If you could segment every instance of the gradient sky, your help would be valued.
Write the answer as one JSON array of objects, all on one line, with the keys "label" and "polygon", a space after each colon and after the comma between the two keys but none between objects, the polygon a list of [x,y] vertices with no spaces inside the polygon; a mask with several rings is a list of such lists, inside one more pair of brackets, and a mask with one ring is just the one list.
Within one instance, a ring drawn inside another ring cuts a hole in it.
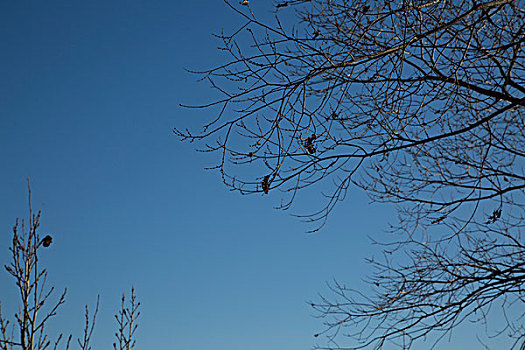
[{"label": "gradient sky", "polygon": [[[0,264],[8,263],[8,247],[15,218],[27,216],[27,178],[31,179],[34,209],[43,209],[41,233],[53,233],[54,243],[41,257],[50,274],[50,282],[60,289],[68,287],[67,303],[53,321],[51,329],[81,336],[84,304],[94,305],[98,293],[101,297],[101,307],[93,341],[93,349],[111,347],[115,326],[112,315],[117,311],[122,291],[128,292],[132,283],[143,306],[137,334],[137,349],[306,350],[316,344],[313,335],[323,327],[306,302],[326,290],[325,282],[335,279],[359,287],[368,269],[362,258],[375,253],[366,235],[381,238],[388,222],[396,219],[392,207],[370,204],[365,194],[355,191],[338,208],[323,231],[315,234],[305,233],[310,227],[287,213],[271,209],[279,201],[279,194],[244,196],[226,190],[217,173],[203,170],[214,163],[215,157],[194,152],[194,145],[181,143],[172,133],[172,127],[195,127],[211,117],[207,111],[192,111],[180,108],[179,103],[207,102],[212,92],[183,68],[201,69],[223,62],[211,33],[235,28],[241,21],[222,1],[138,1],[0,1]],[[5,271],[0,273],[0,299],[6,312],[15,312],[16,287]],[[473,340],[474,334],[456,336],[439,348],[462,349]],[[269,1],[251,2],[257,14],[270,17]]]}]

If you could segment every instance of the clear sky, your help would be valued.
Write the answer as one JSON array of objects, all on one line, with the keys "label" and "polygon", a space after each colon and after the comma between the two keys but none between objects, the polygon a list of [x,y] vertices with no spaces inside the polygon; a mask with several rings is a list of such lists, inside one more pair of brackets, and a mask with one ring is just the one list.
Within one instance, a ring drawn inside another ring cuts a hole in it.
[{"label": "clear sky", "polygon": [[[359,287],[368,269],[362,258],[374,253],[366,235],[380,238],[388,222],[396,218],[390,207],[370,204],[365,194],[355,191],[337,210],[321,233],[305,234],[309,227],[287,213],[271,209],[279,201],[279,194],[244,196],[226,190],[217,173],[203,170],[214,163],[214,157],[194,152],[194,145],[181,143],[171,132],[173,127],[195,127],[211,116],[205,111],[191,111],[180,108],[179,103],[206,102],[211,96],[207,85],[196,83],[197,77],[185,72],[184,68],[205,68],[223,62],[211,33],[237,26],[241,20],[220,1],[183,0],[75,1],[0,1],[0,264],[8,263],[8,247],[15,218],[27,216],[27,178],[31,178],[34,209],[43,209],[41,233],[52,233],[55,243],[41,256],[50,273],[50,282],[60,289],[68,286],[67,303],[53,321],[53,328],[81,336],[84,303],[92,305],[101,294],[101,308],[93,342],[93,349],[111,347],[115,327],[112,315],[118,310],[120,295],[134,284],[142,306],[136,349],[305,350],[316,344],[313,335],[323,327],[305,302],[325,290],[325,281],[335,279]],[[14,311],[15,284],[4,271],[0,275],[0,299],[7,311]],[[254,10],[269,16],[269,1],[252,1]],[[458,337],[459,348],[473,339]]]}]

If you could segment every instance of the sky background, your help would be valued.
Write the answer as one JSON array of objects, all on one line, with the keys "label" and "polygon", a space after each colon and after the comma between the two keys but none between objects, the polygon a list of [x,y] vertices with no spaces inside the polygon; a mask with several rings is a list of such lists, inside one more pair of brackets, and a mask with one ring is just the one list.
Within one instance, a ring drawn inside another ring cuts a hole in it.
[{"label": "sky background", "polygon": [[[111,348],[116,327],[112,315],[118,310],[121,293],[134,285],[142,306],[137,335],[137,349],[306,350],[317,344],[313,335],[324,328],[306,302],[326,290],[325,282],[335,279],[358,288],[369,270],[362,259],[375,253],[367,235],[381,238],[388,222],[396,219],[390,206],[370,204],[365,194],[354,190],[346,201],[338,207],[323,231],[307,235],[309,227],[288,213],[271,209],[280,200],[279,194],[244,196],[226,190],[217,173],[203,168],[215,164],[216,157],[194,152],[195,145],[181,143],[172,132],[173,127],[197,127],[212,116],[209,111],[181,109],[178,105],[207,102],[213,95],[206,84],[196,82],[199,77],[187,73],[184,68],[201,69],[225,62],[211,33],[236,28],[242,21],[221,1],[135,1],[49,1],[0,1],[0,264],[9,263],[8,247],[15,218],[27,216],[27,177],[31,180],[34,210],[42,209],[41,234],[52,233],[55,242],[40,257],[49,271],[49,282],[59,289],[68,288],[67,302],[49,328],[81,336],[84,304],[94,305],[98,293],[102,299],[93,341],[93,349]],[[16,312],[16,287],[6,272],[0,272],[0,298],[5,313]],[[467,332],[455,336],[439,348],[446,349],[482,348],[473,339],[476,334]],[[256,14],[271,19],[269,1],[250,2]]]}]

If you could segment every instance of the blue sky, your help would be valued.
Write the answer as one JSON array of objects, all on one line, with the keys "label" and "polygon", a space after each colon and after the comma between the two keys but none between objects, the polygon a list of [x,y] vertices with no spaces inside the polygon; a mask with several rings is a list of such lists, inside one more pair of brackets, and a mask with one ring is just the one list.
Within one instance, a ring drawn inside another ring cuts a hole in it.
[{"label": "blue sky", "polygon": [[[41,233],[52,233],[55,243],[41,256],[50,273],[50,282],[60,289],[68,286],[67,304],[53,321],[53,328],[81,336],[84,303],[92,305],[101,294],[101,308],[93,342],[93,348],[111,347],[115,327],[112,315],[117,311],[121,293],[134,284],[143,309],[137,336],[137,349],[212,349],[216,350],[309,349],[316,343],[312,335],[323,328],[320,320],[314,318],[306,302],[325,290],[325,281],[336,279],[358,287],[367,270],[362,258],[374,253],[366,235],[381,237],[383,228],[396,217],[389,206],[371,205],[364,194],[356,191],[337,209],[322,232],[307,235],[308,226],[286,213],[271,209],[279,200],[278,195],[244,197],[226,190],[217,173],[202,170],[215,162],[215,157],[194,152],[194,145],[180,143],[172,133],[173,127],[196,127],[209,117],[209,112],[181,109],[179,103],[203,102],[210,98],[211,91],[183,68],[206,68],[221,62],[212,33],[234,27],[241,22],[221,1],[129,1],[124,2],[92,1],[5,1],[0,4],[0,202],[0,264],[8,263],[8,247],[15,218],[27,216],[27,178],[31,178],[34,209],[43,209]],[[5,272],[0,274],[0,297],[6,310],[14,313],[15,287]],[[267,1],[252,4],[255,11],[269,16]]]}]

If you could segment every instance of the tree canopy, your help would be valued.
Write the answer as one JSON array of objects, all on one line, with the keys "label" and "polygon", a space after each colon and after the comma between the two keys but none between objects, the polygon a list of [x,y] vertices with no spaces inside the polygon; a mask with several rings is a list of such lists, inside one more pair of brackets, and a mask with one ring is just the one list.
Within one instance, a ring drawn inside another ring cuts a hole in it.
[{"label": "tree canopy", "polygon": [[219,99],[198,107],[220,111],[198,131],[174,130],[184,140],[205,142],[204,150],[219,154],[218,168],[226,185],[244,194],[257,193],[270,194],[280,188],[285,198],[283,209],[292,205],[298,192],[310,187],[326,195],[325,204],[307,218],[319,229],[350,188],[360,187],[375,201],[397,203],[400,221],[391,228],[399,239],[384,244],[384,259],[370,261],[377,269],[370,278],[371,294],[353,290],[335,282],[332,287],[333,294],[311,304],[326,321],[327,348],[338,348],[341,337],[353,348],[379,348],[386,342],[409,348],[413,341],[431,334],[445,335],[465,319],[476,317],[483,321],[491,307],[500,306],[507,322],[498,330],[504,330],[518,341],[525,333],[522,322],[524,301],[525,249],[522,233],[524,222],[525,97],[524,2],[519,0],[437,0],[427,1],[294,0],[275,3],[276,21],[270,24],[258,19],[248,3],[225,3],[245,21],[234,33],[218,35],[230,61],[199,73],[221,95]]}]

